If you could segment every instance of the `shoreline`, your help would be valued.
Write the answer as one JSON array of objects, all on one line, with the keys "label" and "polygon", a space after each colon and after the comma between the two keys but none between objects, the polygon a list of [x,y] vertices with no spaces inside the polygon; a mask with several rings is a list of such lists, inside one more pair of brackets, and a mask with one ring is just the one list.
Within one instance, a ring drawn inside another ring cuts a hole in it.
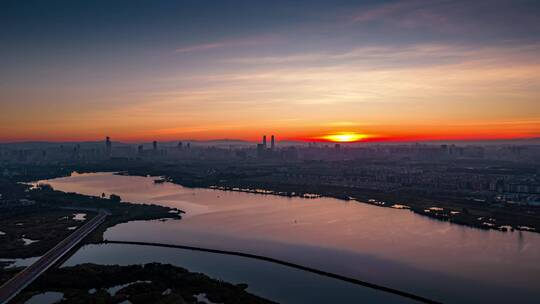
[{"label": "shoreline", "polygon": [[429,303],[436,304],[440,302],[414,294],[392,288],[379,285],[353,278],[325,271],[273,258],[265,256],[234,251],[223,250],[190,246],[161,243],[155,243],[131,241],[120,241],[106,240],[97,244],[115,244],[128,245],[149,246],[180,249],[205,252],[219,254],[236,256],[264,261],[281,265],[324,276],[365,287],[401,296],[410,299],[424,303]]},{"label": "shoreline", "polygon": [[[498,223],[496,218],[489,216],[476,216],[466,213],[470,210],[444,207],[439,207],[446,203],[423,204],[421,206],[396,200],[392,202],[392,199],[378,199],[365,195],[348,196],[342,195],[336,195],[321,193],[315,193],[315,191],[282,191],[275,189],[260,187],[251,188],[239,185],[233,186],[221,185],[209,185],[205,183],[193,184],[188,184],[176,181],[171,175],[154,175],[150,174],[134,173],[129,170],[107,172],[117,175],[148,177],[148,176],[156,178],[157,184],[167,182],[188,188],[197,188],[224,191],[239,192],[260,195],[272,195],[286,197],[293,197],[307,199],[313,199],[325,197],[337,199],[343,201],[353,201],[379,207],[398,209],[406,209],[418,215],[425,216],[431,219],[436,220],[449,222],[455,224],[483,230],[494,230],[502,232],[506,232],[523,231],[536,233],[540,233],[540,230],[535,227],[508,221]],[[89,171],[84,173],[100,173],[97,171]],[[478,206],[472,205],[473,208]]]},{"label": "shoreline", "polygon": [[[50,248],[75,231],[95,216],[103,209],[110,210],[111,214],[103,223],[83,240],[83,244],[102,241],[104,232],[110,227],[123,223],[136,220],[146,220],[181,219],[184,212],[176,208],[172,208],[154,204],[136,204],[128,202],[120,202],[120,198],[112,196],[108,198],[65,192],[53,189],[44,183],[37,183],[44,180],[40,180],[33,182],[11,181],[11,185],[19,190],[14,192],[17,199],[24,199],[29,201],[28,205],[16,205],[2,210],[0,230],[4,231],[0,248],[3,250],[0,259],[11,259],[32,258],[42,255]],[[85,214],[83,219],[76,218],[76,214]],[[2,261],[1,266],[10,266]],[[27,241],[23,242],[26,236]],[[39,226],[34,225],[39,222]]]},{"label": "shoreline", "polygon": [[515,205],[490,204],[467,197],[458,197],[445,193],[426,193],[418,189],[404,189],[392,192],[371,190],[367,189],[333,185],[322,185],[291,183],[283,182],[279,180],[263,181],[248,176],[244,177],[233,177],[224,179],[219,176],[215,177],[205,173],[195,175],[187,172],[193,172],[175,166],[171,167],[155,167],[145,163],[126,163],[120,164],[102,163],[81,165],[69,164],[62,167],[44,167],[50,169],[45,172],[40,168],[30,176],[20,177],[20,181],[32,181],[70,176],[71,172],[87,173],[104,172],[122,175],[128,175],[145,177],[152,176],[158,178],[156,183],[169,182],[188,188],[217,189],[224,191],[236,191],[262,195],[277,195],[287,197],[300,197],[307,195],[306,199],[321,197],[333,198],[346,201],[353,201],[381,207],[405,209],[434,220],[445,221],[464,226],[486,230],[494,230],[505,232],[522,231],[540,233],[540,216],[538,216],[537,208]]}]

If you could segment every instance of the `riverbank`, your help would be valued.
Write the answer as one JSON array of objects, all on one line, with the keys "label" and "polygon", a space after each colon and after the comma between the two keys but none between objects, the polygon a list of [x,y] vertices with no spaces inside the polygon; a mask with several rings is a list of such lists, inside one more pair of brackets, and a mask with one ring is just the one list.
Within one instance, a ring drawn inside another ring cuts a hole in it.
[{"label": "riverbank", "polygon": [[11,180],[3,180],[1,189],[3,193],[9,193],[9,198],[5,199],[0,215],[0,259],[7,259],[26,258],[40,256],[66,237],[86,221],[94,216],[101,209],[107,209],[111,214],[103,224],[84,240],[87,242],[99,242],[103,240],[103,234],[107,228],[130,221],[145,220],[181,219],[183,211],[172,208],[150,204],[133,204],[120,201],[118,197],[112,196],[108,198],[87,196],[79,194],[57,191],[46,185],[41,185],[34,187]]},{"label": "riverbank", "polygon": [[[266,176],[261,181],[261,175],[252,175],[249,170],[244,173],[219,174],[211,170],[212,166],[221,164],[208,164],[202,165],[198,163],[178,164],[160,164],[137,161],[128,161],[119,163],[107,162],[97,164],[77,165],[65,165],[61,167],[54,167],[48,166],[42,169],[39,167],[25,168],[26,175],[17,177],[22,181],[33,181],[32,177],[42,176],[49,178],[69,176],[69,172],[77,171],[82,173],[101,172],[121,172],[125,174],[137,176],[152,176],[161,177],[160,182],[168,181],[185,187],[214,189],[244,192],[261,195],[275,195],[291,197],[316,198],[321,196],[391,208],[406,209],[414,213],[436,220],[487,230],[511,231],[516,230],[535,232],[540,232],[540,208],[517,205],[493,203],[478,200],[471,197],[459,197],[443,192],[434,192],[428,193],[418,189],[404,189],[388,192],[333,185],[305,184],[293,184]],[[236,171],[243,172],[242,168],[234,167]]]},{"label": "riverbank", "polygon": [[208,181],[191,179],[187,182],[185,177],[173,172],[140,169],[128,169],[117,174],[121,175],[146,176],[156,176],[161,180],[177,184],[184,187],[213,189],[223,191],[229,191],[242,192],[260,195],[272,195],[310,199],[321,197],[329,197],[342,200],[359,202],[385,208],[406,209],[417,214],[441,221],[447,221],[455,224],[487,230],[497,230],[505,232],[517,230],[535,232],[540,232],[540,217],[537,213],[531,214],[527,209],[516,206],[487,205],[473,200],[449,198],[443,198],[436,200],[420,196],[416,197],[413,193],[386,193],[334,186],[308,185],[299,186],[280,183],[257,183],[249,181]]}]

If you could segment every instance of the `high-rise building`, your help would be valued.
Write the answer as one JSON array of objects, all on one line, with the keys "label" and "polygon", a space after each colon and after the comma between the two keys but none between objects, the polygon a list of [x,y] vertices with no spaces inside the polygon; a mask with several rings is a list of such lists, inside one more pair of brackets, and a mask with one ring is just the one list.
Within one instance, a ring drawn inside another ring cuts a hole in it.
[{"label": "high-rise building", "polygon": [[266,135],[263,135],[263,140],[262,144],[265,149],[266,149],[267,145]]},{"label": "high-rise building", "polygon": [[157,150],[157,141],[153,141],[153,149],[154,151]]},{"label": "high-rise building", "polygon": [[274,150],[275,146],[275,136],[273,135],[271,135],[271,150]]},{"label": "high-rise building", "polygon": [[177,148],[180,149],[184,148],[183,147],[183,143],[181,141],[179,142],[178,143]]}]

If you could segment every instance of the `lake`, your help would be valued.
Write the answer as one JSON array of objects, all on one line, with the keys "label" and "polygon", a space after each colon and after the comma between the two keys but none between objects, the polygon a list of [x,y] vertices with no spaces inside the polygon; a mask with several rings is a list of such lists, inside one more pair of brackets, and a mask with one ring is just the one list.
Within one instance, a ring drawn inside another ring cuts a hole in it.
[{"label": "lake", "polygon": [[43,181],[58,190],[99,196],[103,193],[120,195],[123,201],[138,203],[152,203],[183,209],[186,213],[182,220],[156,221],[138,221],[118,225],[107,230],[104,237],[109,240],[155,242],[204,247],[258,254],[352,277],[365,281],[409,292],[448,303],[504,302],[536,303],[540,293],[537,287],[540,277],[540,234],[522,231],[508,232],[481,230],[440,221],[418,215],[403,209],[384,208],[353,201],[343,201],[331,198],[308,199],[184,187],[170,183],[153,183],[156,178],[116,175],[109,173],[90,173]]},{"label": "lake", "polygon": [[223,280],[233,284],[248,283],[248,291],[262,297],[281,303],[340,303],[344,302],[365,303],[418,303],[399,296],[367,288],[300,270],[268,262],[234,256],[172,248],[163,248],[147,246],[116,244],[102,244],[98,245],[87,245],[79,250],[62,265],[69,266],[90,262],[105,265],[119,265],[142,264],[154,262],[177,265],[194,272],[201,272],[211,277]]}]

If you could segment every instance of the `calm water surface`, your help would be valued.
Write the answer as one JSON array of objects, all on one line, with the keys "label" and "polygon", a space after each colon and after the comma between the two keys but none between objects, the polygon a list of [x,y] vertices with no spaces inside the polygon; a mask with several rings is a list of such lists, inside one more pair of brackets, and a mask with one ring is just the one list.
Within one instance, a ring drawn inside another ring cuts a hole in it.
[{"label": "calm water surface", "polygon": [[163,248],[147,246],[111,244],[86,245],[65,262],[63,266],[70,266],[89,262],[106,265],[119,265],[142,264],[156,262],[181,266],[193,272],[200,272],[214,278],[223,280],[233,284],[248,283],[248,292],[282,303],[310,303],[317,304],[350,302],[355,303],[417,303],[402,297],[363,287],[273,263],[241,257],[171,248]]},{"label": "calm water surface", "polygon": [[88,174],[74,174],[70,177],[47,180],[50,185],[59,190],[90,195],[117,194],[125,201],[137,203],[153,203],[183,209],[186,213],[182,220],[134,222],[118,225],[107,230],[105,239],[157,242],[207,247],[259,254],[354,277],[366,281],[414,293],[449,303],[480,302],[504,303],[510,301],[535,304],[540,296],[540,233],[485,231],[438,221],[403,210],[377,207],[365,204],[328,198],[312,199],[293,198],[206,189],[192,189],[169,183],[155,184],[152,177],[119,176],[108,173]]}]

